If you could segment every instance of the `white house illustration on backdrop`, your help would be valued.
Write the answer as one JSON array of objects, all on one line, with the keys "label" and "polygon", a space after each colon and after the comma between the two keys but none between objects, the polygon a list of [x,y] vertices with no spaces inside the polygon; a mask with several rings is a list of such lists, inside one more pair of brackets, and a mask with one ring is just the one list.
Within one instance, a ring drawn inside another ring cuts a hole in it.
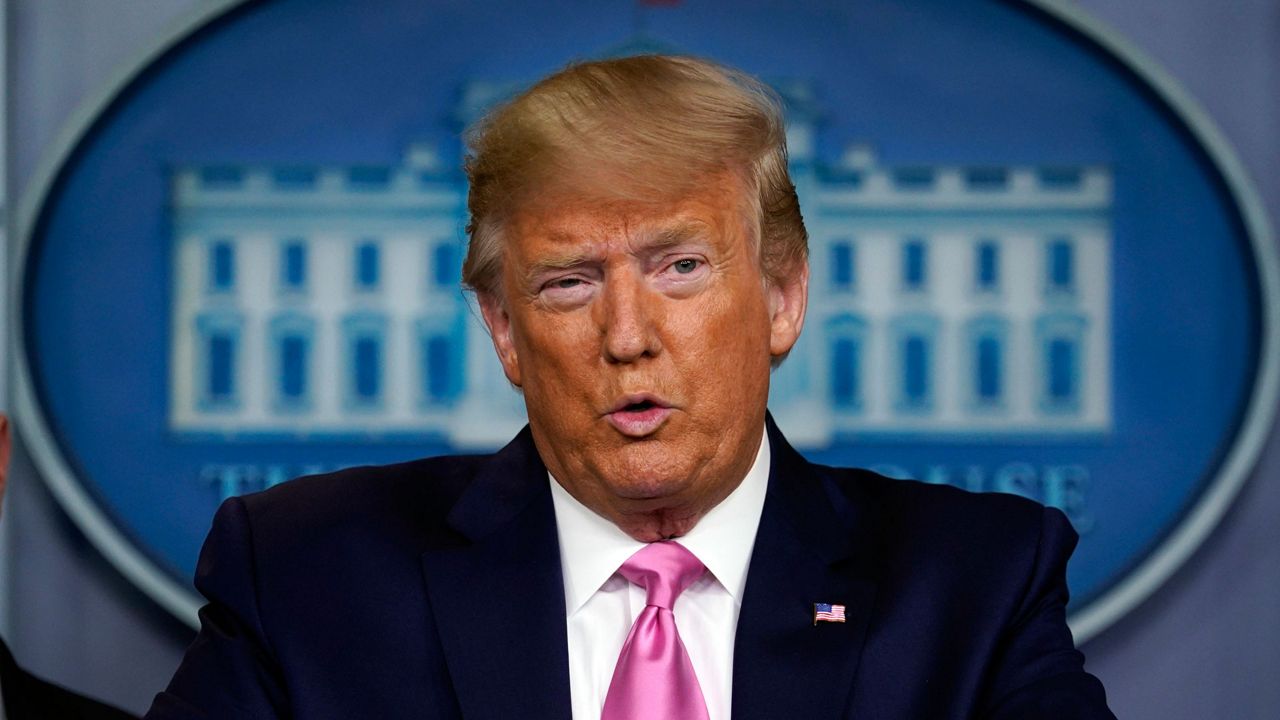
[{"label": "white house illustration on backdrop", "polygon": [[[812,272],[810,311],[801,340],[774,378],[770,408],[796,444],[819,448],[855,433],[947,437],[1104,433],[1111,424],[1111,175],[1102,166],[880,166],[870,146],[852,146],[834,163],[815,156],[814,99],[807,83],[777,83],[786,103],[791,166],[809,231]],[[485,332],[459,288],[467,184],[456,167],[426,145],[410,147],[400,165],[270,167],[220,164],[176,168],[172,182],[173,286],[170,430],[228,440],[434,437],[460,448],[498,446],[525,422],[521,398],[507,385]],[[472,82],[465,87],[459,116],[471,118],[514,89],[510,84]]]}]

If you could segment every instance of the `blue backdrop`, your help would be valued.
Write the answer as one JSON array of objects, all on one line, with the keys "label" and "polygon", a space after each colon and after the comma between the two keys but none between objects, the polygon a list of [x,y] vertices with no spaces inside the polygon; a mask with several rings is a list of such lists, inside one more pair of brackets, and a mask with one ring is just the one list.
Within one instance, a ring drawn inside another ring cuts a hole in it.
[{"label": "blue backdrop", "polygon": [[[811,455],[840,463],[893,463],[921,475],[932,465],[1081,464],[1090,468],[1092,525],[1072,570],[1079,600],[1099,591],[1162,535],[1211,477],[1236,428],[1256,354],[1257,324],[1248,247],[1213,169],[1171,116],[1122,68],[1091,51],[1088,44],[1012,4],[919,2],[820,7],[798,12],[780,3],[738,3],[733,13],[698,3],[648,13],[645,32],[675,47],[715,57],[771,78],[799,77],[813,81],[824,109],[819,152],[832,159],[851,141],[872,142],[885,163],[1102,163],[1114,172],[1113,431],[1081,440],[1036,438],[1014,447],[914,438],[873,438]],[[415,4],[379,16],[343,8],[341,3],[307,3],[308,22],[289,22],[303,5],[284,1],[254,6],[203,33],[151,72],[104,117],[56,190],[37,233],[25,306],[37,382],[62,448],[118,521],[176,575],[188,572],[218,491],[197,484],[198,468],[211,457],[254,463],[260,454],[336,464],[362,460],[381,461],[449,448],[406,444],[255,447],[182,442],[165,428],[170,273],[166,174],[174,165],[199,162],[397,162],[409,142],[427,139],[447,148],[458,126],[451,112],[461,83],[478,77],[526,82],[576,56],[598,54],[630,38],[637,28],[632,6],[526,10],[501,4],[424,9]]]}]

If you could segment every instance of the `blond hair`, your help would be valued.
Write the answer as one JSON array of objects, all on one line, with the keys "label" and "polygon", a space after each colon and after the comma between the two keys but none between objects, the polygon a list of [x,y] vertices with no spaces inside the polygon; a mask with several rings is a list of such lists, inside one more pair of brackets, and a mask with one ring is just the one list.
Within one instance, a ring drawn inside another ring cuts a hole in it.
[{"label": "blond hair", "polygon": [[789,175],[781,102],[770,88],[747,74],[705,60],[682,56],[643,55],[569,65],[486,115],[468,130],[465,168],[469,183],[469,246],[463,269],[464,284],[478,293],[499,295],[504,225],[521,206],[544,196],[592,201],[632,201],[660,204],[685,196],[714,176],[735,173],[748,185],[750,212],[765,279],[775,283],[798,269],[807,258],[807,238],[794,186]]}]

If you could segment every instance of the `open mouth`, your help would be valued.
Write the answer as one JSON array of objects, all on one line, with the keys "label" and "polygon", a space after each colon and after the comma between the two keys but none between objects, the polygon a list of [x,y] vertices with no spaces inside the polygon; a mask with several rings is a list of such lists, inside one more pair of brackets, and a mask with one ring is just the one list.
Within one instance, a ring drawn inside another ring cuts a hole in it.
[{"label": "open mouth", "polygon": [[646,392],[640,393],[631,393],[618,398],[608,411],[609,414],[624,413],[643,413],[655,409],[667,409],[671,406],[661,398]]},{"label": "open mouth", "polygon": [[606,416],[607,421],[619,432],[629,437],[638,438],[647,436],[657,431],[666,421],[672,412],[672,408],[659,399],[645,394],[637,394],[622,398]]}]

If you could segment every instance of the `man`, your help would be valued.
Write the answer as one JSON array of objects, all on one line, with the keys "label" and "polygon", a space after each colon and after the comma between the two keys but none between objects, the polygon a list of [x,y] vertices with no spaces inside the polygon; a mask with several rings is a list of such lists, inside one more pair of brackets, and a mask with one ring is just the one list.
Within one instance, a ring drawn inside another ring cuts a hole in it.
[{"label": "man", "polygon": [[[54,718],[61,720],[126,720],[134,717],[115,708],[79,695],[71,691],[35,677],[20,667],[4,642],[0,642],[0,720],[43,720]],[[0,412],[0,501],[3,500],[11,452],[10,424],[7,416]]]},{"label": "man", "polygon": [[508,380],[523,391],[530,425],[494,456],[431,459],[294,481],[261,494],[230,500],[219,510],[197,570],[197,586],[207,597],[200,634],[148,717],[691,718],[1109,718],[1102,687],[1084,668],[1065,622],[1065,565],[1076,539],[1062,514],[1010,496],[982,496],[806,463],[765,414],[770,373],[799,338],[807,300],[806,236],[787,167],[782,120],[775,97],[754,78],[689,58],[646,56],[575,65],[550,77],[482,120],[469,136],[470,246],[464,267]]}]

